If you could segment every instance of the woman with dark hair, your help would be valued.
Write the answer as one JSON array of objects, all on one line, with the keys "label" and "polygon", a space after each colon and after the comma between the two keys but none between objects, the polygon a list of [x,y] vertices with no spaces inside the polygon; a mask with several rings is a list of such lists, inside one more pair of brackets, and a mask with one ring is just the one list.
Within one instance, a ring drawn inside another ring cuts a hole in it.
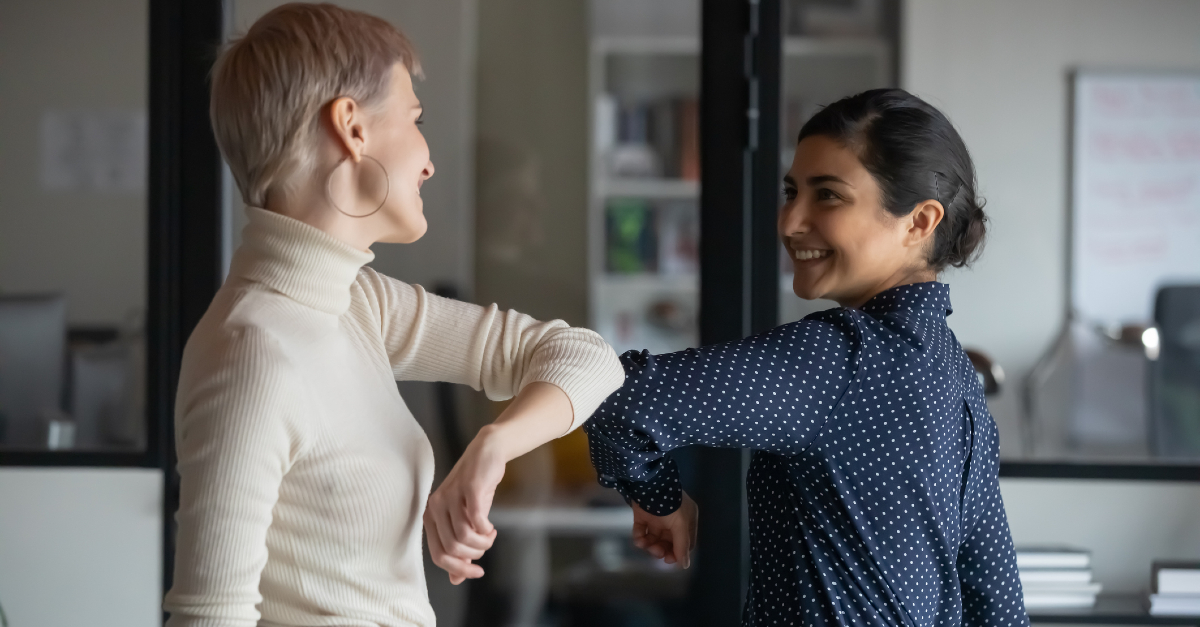
[{"label": "woman with dark hair", "polygon": [[630,352],[621,357],[627,379],[585,425],[601,483],[619,490],[635,509],[634,542],[670,563],[687,565],[696,530],[697,508],[681,487],[669,450],[693,444],[755,449],[747,480],[750,513],[751,581],[742,622],[747,625],[1028,625],[1013,547],[999,488],[997,432],[972,366],[945,320],[951,312],[948,286],[936,280],[943,268],[967,266],[981,249],[986,223],[971,158],[959,134],[941,112],[904,90],[873,90],[836,102],[818,113],[802,128],[794,161],[784,181],[787,199],[778,216],[779,236],[794,262],[794,292],[804,299],[830,298],[841,306],[742,340],[664,355]]}]

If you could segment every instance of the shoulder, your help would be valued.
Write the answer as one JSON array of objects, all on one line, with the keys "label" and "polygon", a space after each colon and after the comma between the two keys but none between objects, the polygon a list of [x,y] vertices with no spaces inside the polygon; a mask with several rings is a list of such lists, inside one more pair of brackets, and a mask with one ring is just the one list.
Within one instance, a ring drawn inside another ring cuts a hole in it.
[{"label": "shoulder", "polygon": [[276,309],[278,299],[284,298],[262,290],[223,290],[218,295],[189,338],[184,350],[180,373],[179,394],[181,398],[206,387],[234,382],[261,385],[271,381],[275,387],[288,380],[293,368],[287,347],[301,323],[290,319],[287,314]]},{"label": "shoulder", "polygon": [[377,321],[383,322],[386,317],[385,313],[391,315],[404,310],[415,310],[429,300],[429,296],[422,286],[407,283],[381,273],[372,268],[365,266],[360,269],[351,289],[352,306],[365,307]]},{"label": "shoulder", "polygon": [[755,337],[771,342],[780,343],[801,350],[844,348],[850,348],[857,344],[861,335],[860,325],[856,324],[855,310],[842,308],[833,308],[811,314],[798,321],[778,326]]}]

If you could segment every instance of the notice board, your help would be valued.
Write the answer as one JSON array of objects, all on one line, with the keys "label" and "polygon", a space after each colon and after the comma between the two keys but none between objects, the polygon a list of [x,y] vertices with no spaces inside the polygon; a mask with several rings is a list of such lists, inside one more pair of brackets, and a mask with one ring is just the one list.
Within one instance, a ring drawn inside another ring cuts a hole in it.
[{"label": "notice board", "polygon": [[1153,319],[1153,299],[1159,285],[1200,282],[1200,73],[1077,72],[1073,81],[1071,232],[1071,301],[1075,314],[1085,321],[1098,324],[1147,323]]}]

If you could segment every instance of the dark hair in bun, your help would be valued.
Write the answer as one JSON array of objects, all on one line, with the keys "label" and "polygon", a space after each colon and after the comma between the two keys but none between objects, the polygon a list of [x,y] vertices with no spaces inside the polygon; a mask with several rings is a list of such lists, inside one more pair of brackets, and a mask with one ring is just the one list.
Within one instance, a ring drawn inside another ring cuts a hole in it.
[{"label": "dark hair in bun", "polygon": [[798,141],[810,136],[828,136],[852,150],[880,187],[885,208],[895,216],[908,215],[921,202],[935,198],[944,206],[945,214],[935,233],[934,242],[929,252],[928,263],[935,271],[969,265],[981,252],[986,233],[987,218],[983,210],[984,200],[977,195],[974,164],[962,139],[945,115],[921,99],[901,89],[876,89],[845,98],[822,109],[803,126]]}]

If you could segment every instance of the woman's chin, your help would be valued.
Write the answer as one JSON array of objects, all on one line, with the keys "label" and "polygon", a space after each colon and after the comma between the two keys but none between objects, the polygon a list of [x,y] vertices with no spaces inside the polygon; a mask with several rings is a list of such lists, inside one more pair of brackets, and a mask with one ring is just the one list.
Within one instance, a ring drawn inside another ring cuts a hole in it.
[{"label": "woman's chin", "polygon": [[417,211],[415,217],[398,220],[391,226],[389,233],[378,241],[385,243],[392,243],[405,244],[414,243],[424,236],[428,228],[428,224],[423,214]]},{"label": "woman's chin", "polygon": [[822,298],[824,293],[813,283],[803,279],[798,275],[793,276],[793,291],[795,295],[802,299],[809,300],[816,300]]}]

